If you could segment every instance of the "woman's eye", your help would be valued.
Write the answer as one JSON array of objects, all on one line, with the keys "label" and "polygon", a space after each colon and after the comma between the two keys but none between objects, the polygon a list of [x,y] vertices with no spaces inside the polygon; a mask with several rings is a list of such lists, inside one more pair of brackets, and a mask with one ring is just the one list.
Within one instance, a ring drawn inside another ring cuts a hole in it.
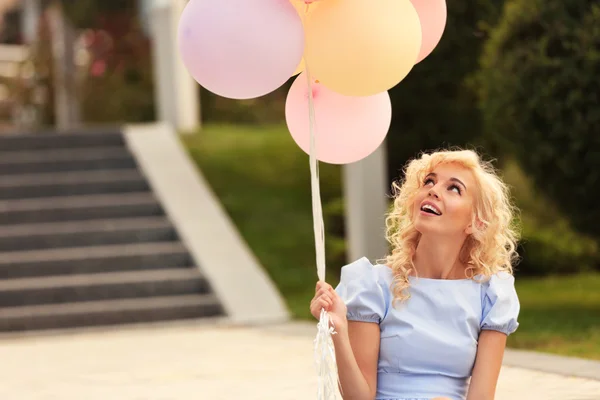
[{"label": "woman's eye", "polygon": [[459,194],[461,194],[461,189],[456,185],[451,185],[449,188],[449,190],[454,190]]},{"label": "woman's eye", "polygon": [[427,178],[424,182],[424,186],[427,186],[431,184],[435,184],[434,183],[433,179],[429,178]]}]

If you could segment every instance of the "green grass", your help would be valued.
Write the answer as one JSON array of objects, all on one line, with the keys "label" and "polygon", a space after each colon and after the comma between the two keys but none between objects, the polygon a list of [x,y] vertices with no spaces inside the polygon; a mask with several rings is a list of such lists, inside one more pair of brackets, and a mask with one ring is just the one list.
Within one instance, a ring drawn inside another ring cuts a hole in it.
[{"label": "green grass", "polygon": [[517,279],[516,284],[521,304],[521,310],[519,320],[520,326],[515,334],[510,336],[508,343],[510,347],[541,351],[565,355],[591,358],[600,360],[600,274],[592,273],[568,276],[555,276],[540,278]]},{"label": "green grass", "polygon": [[[227,125],[209,125],[199,134],[181,137],[190,153],[199,166],[243,236],[284,296],[291,312],[296,318],[310,318],[308,306],[313,294],[316,275],[310,194],[310,175],[307,155],[297,148],[284,125],[254,127]],[[600,359],[600,274],[591,274],[560,277],[517,279],[517,288],[521,302],[520,328],[509,339],[509,346],[575,356]],[[321,164],[321,190],[324,204],[341,196],[340,167]],[[335,274],[328,273],[327,281],[335,285]],[[342,265],[328,265],[328,271],[338,270]],[[531,199],[525,198],[520,203],[526,203]],[[507,175],[514,175],[514,171],[508,171]]]},{"label": "green grass", "polygon": [[[308,306],[314,293],[314,285],[318,279],[316,273],[310,187],[310,170],[308,156],[298,148],[284,125],[254,127],[223,125],[205,127],[199,135],[181,136],[188,149],[250,247],[266,269],[285,297],[291,312],[297,317],[310,317]],[[323,204],[341,195],[340,167],[321,164],[320,169],[321,192]]]}]

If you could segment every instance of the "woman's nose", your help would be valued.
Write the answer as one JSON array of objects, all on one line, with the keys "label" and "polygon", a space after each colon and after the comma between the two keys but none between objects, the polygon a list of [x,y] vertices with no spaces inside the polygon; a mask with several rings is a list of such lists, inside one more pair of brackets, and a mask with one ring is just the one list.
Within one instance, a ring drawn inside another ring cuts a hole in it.
[{"label": "woman's nose", "polygon": [[435,188],[431,188],[429,192],[428,191],[428,195],[436,198],[437,200],[439,197],[437,193],[434,189]]}]

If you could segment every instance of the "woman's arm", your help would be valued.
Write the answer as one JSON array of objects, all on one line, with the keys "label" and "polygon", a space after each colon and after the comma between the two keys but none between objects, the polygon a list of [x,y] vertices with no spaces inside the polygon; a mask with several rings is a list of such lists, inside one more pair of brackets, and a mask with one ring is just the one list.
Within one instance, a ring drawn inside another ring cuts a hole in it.
[{"label": "woman's arm", "polygon": [[492,330],[484,330],[480,333],[477,354],[467,398],[467,400],[493,400],[495,395],[496,387],[502,363],[507,337],[504,333]]},{"label": "woman's arm", "polygon": [[379,355],[380,335],[380,328],[378,323],[370,322],[347,321],[347,308],[343,300],[329,284],[321,281],[317,283],[315,296],[311,302],[311,313],[318,320],[322,307],[328,312],[334,325],[336,332],[332,337],[335,349],[337,366],[340,383],[340,390],[345,400],[371,400],[375,398],[377,378],[377,364]]},{"label": "woman's arm", "polygon": [[340,390],[345,400],[370,400],[375,399],[377,379],[377,365],[379,353],[380,337],[380,328],[377,323],[350,321],[345,329],[338,330],[338,334],[333,335],[340,386]]}]

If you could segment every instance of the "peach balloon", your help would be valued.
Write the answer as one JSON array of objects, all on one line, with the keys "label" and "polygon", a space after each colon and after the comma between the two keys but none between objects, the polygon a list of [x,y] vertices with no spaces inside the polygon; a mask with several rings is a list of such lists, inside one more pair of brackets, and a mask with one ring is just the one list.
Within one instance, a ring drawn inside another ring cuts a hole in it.
[{"label": "peach balloon", "polygon": [[290,1],[294,6],[300,15],[302,15],[310,12],[316,8],[318,6],[319,0],[290,0]]},{"label": "peach balloon", "polygon": [[419,54],[417,60],[417,64],[424,59],[433,51],[440,41],[444,32],[447,20],[447,8],[445,0],[411,0],[419,16],[422,30],[422,42]]},{"label": "peach balloon", "polygon": [[[342,95],[331,90],[316,81],[312,84],[315,124],[316,158],[322,162],[334,164],[346,164],[358,161],[366,157],[372,153],[381,145],[387,134],[391,123],[392,109],[389,94],[384,92],[370,96],[352,97]],[[306,73],[302,72],[294,81],[288,93],[285,110],[287,126],[294,140],[302,150],[308,154],[310,150],[310,139],[308,101],[308,87]]]},{"label": "peach balloon", "polygon": [[327,0],[319,2],[318,7],[308,15],[304,24],[306,39],[304,56],[313,75],[329,88],[339,93],[349,96],[367,96],[383,92],[393,87],[406,77],[414,66],[421,47],[422,34],[419,17],[410,0]]},{"label": "peach balloon", "polygon": [[[319,5],[319,0],[289,0],[294,5],[304,24],[305,18],[307,18],[309,14],[313,12],[315,8]],[[292,75],[295,76],[304,71],[305,67],[305,62],[303,57],[300,63]]]}]

